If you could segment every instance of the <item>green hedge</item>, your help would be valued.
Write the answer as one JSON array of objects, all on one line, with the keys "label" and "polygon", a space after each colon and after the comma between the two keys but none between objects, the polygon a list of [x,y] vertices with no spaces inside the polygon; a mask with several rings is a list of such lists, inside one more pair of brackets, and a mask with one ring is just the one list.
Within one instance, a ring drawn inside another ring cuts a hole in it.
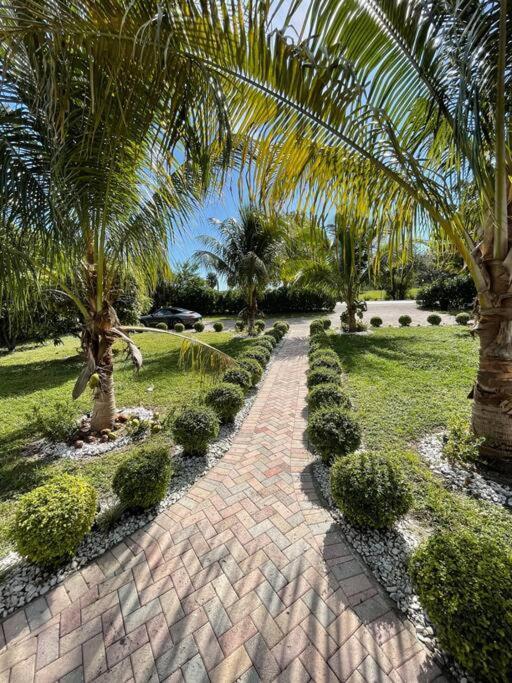
[{"label": "green hedge", "polygon": [[361,440],[361,432],[358,424],[343,408],[327,406],[309,414],[308,423],[308,436],[324,462],[329,463],[338,456],[346,455],[359,447]]},{"label": "green hedge", "polygon": [[155,505],[165,497],[173,471],[171,465],[168,445],[163,442],[154,442],[140,446],[118,467],[113,480],[113,489],[125,507],[133,509],[146,509]]}]

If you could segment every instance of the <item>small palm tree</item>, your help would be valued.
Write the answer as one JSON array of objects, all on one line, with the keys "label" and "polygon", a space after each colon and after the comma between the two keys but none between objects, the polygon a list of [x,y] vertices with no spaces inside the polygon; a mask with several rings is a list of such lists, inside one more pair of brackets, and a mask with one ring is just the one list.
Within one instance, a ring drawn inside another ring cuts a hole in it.
[{"label": "small palm tree", "polygon": [[[115,409],[112,345],[118,340],[124,341],[136,367],[142,365],[141,353],[121,327],[112,303],[126,279],[136,277],[140,286],[150,286],[167,268],[168,245],[176,226],[196,205],[211,178],[212,147],[228,135],[218,79],[186,54],[181,29],[174,30],[168,14],[161,14],[159,2],[112,0],[104,9],[94,0],[70,0],[64,3],[35,3],[30,0],[14,0],[0,8],[0,54],[2,77],[0,84],[0,197],[3,226],[10,238],[21,233],[20,244],[30,244],[30,249],[19,256],[30,261],[25,271],[35,278],[39,290],[51,288],[66,294],[75,304],[83,319],[82,347],[87,363],[72,392],[76,399],[95,375],[91,427],[95,430],[111,427]],[[21,300],[27,284],[13,276],[12,257],[8,275]],[[186,14],[188,2],[180,5]]]},{"label": "small palm tree", "polygon": [[232,218],[222,221],[212,221],[218,228],[220,239],[207,235],[199,237],[207,249],[196,251],[195,257],[207,266],[213,267],[218,274],[225,277],[229,287],[239,287],[245,295],[246,307],[241,313],[248,320],[248,331],[251,335],[255,333],[254,325],[258,309],[258,298],[264,289],[277,275],[278,259],[282,246],[281,232],[276,223],[269,220],[263,212],[251,205],[241,207],[239,220]]}]

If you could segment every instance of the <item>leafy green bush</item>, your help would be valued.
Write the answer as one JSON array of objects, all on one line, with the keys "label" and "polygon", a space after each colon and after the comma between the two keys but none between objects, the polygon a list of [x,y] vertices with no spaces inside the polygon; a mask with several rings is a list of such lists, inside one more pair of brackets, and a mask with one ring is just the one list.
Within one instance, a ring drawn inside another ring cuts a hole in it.
[{"label": "leafy green bush", "polygon": [[485,535],[480,536],[467,530],[452,530],[434,534],[414,554],[409,565],[421,602],[435,626],[440,643],[478,682],[493,683],[510,681],[512,673],[512,549]]},{"label": "leafy green bush", "polygon": [[331,348],[331,342],[329,336],[324,332],[320,333],[316,333],[310,336],[309,341],[309,346],[310,352],[319,348]]},{"label": "leafy green bush", "polygon": [[177,333],[183,333],[185,329],[185,327],[182,323],[178,322],[174,324],[174,331]]},{"label": "leafy green bush", "polygon": [[256,359],[261,365],[265,366],[268,362],[270,358],[270,352],[266,349],[262,347],[252,347],[243,353],[242,357]]},{"label": "leafy green bush", "polygon": [[330,368],[320,367],[322,368],[315,368],[308,371],[307,376],[307,385],[309,389],[318,385],[326,383],[340,384],[340,373],[337,371]]},{"label": "leafy green bush", "polygon": [[268,339],[271,343],[274,348],[277,344],[279,340],[274,334],[272,334],[273,330],[267,330],[264,334],[262,338],[263,339]]},{"label": "leafy green bush", "polygon": [[237,320],[235,324],[235,330],[239,332],[243,332],[246,326],[245,321],[241,320]]},{"label": "leafy green bush", "polygon": [[289,324],[285,321],[279,320],[281,321],[276,321],[273,326],[273,328],[278,330],[282,332],[284,336],[289,330]]},{"label": "leafy green bush", "polygon": [[338,354],[332,348],[326,347],[328,348],[321,348],[314,351],[309,351],[309,361],[310,363],[317,359],[317,358],[321,358],[325,357],[332,358],[336,360],[340,360]]},{"label": "leafy green bush", "polygon": [[257,319],[255,322],[254,326],[258,333],[262,333],[266,326],[264,320],[261,319]]},{"label": "leafy green bush", "polygon": [[213,327],[214,331],[217,332],[222,332],[223,328],[224,328],[223,323],[222,323],[218,321],[216,322],[214,322]]},{"label": "leafy green bush", "polygon": [[39,404],[32,407],[32,411],[27,417],[32,430],[55,442],[62,441],[68,441],[73,437],[77,430],[77,412],[76,405],[71,400],[67,401],[63,400],[48,404]]},{"label": "leafy green bush", "polygon": [[113,478],[112,488],[119,498],[123,506],[130,509],[146,509],[155,505],[164,498],[167,492],[170,480],[173,472],[169,455],[169,448],[164,442],[156,441],[138,447],[127,459],[120,464]]},{"label": "leafy green bush", "polygon": [[465,308],[471,304],[476,296],[476,289],[470,274],[462,274],[450,277],[444,276],[425,286],[421,287],[417,294],[416,299],[419,305],[428,309],[451,310],[461,309]]},{"label": "leafy green bush", "polygon": [[329,463],[337,456],[346,455],[359,447],[361,439],[361,432],[358,424],[343,408],[327,406],[319,409],[309,415],[308,424],[308,436],[324,462]]},{"label": "leafy green bush", "polygon": [[463,312],[458,314],[455,318],[455,320],[458,325],[465,326],[469,324],[471,317],[468,313]]},{"label": "leafy green bush", "polygon": [[273,327],[272,329],[266,330],[264,334],[268,336],[272,336],[278,343],[281,340],[284,335],[282,331],[278,329]]},{"label": "leafy green bush", "polygon": [[330,319],[326,318],[322,320],[324,329],[326,330],[330,328],[332,323],[332,322]]},{"label": "leafy green bush", "polygon": [[335,461],[331,469],[331,493],[337,505],[352,525],[363,527],[378,528],[388,528],[409,510],[413,501],[411,489],[398,462],[388,454],[376,452],[372,453],[365,452],[353,454]]},{"label": "leafy green bush", "polygon": [[326,406],[337,406],[348,410],[351,406],[349,397],[346,395],[338,384],[330,383],[324,383],[314,386],[308,393],[307,399],[309,410],[312,412]]},{"label": "leafy green bush", "polygon": [[316,357],[310,359],[309,365],[310,369],[314,369],[322,367],[330,368],[338,372],[342,371],[341,363],[338,357],[334,357],[327,352],[324,354],[318,354],[314,356]]},{"label": "leafy green bush", "polygon": [[480,447],[486,439],[477,437],[472,430],[468,421],[462,418],[459,418],[452,421],[449,425],[449,431],[443,438],[443,455],[451,462],[466,465],[472,465],[479,460],[480,451]]},{"label": "leafy green bush", "polygon": [[238,361],[239,366],[249,372],[251,379],[252,385],[256,385],[260,381],[263,374],[263,367],[256,359],[250,358],[239,358]]},{"label": "leafy green bush", "polygon": [[168,327],[166,323],[164,322],[157,322],[155,326],[156,329],[164,330],[168,330]]},{"label": "leafy green bush", "polygon": [[16,512],[13,530],[13,537],[19,553],[31,561],[44,566],[52,566],[72,557],[86,533],[91,529],[96,510],[97,498],[95,489],[85,480],[71,475],[64,474],[56,477],[44,485],[34,489],[20,498]]},{"label": "leafy green bush", "polygon": [[[244,403],[244,394],[242,388],[236,384],[228,381],[224,381],[210,389],[205,396],[205,403],[215,410],[221,422],[232,422]],[[245,372],[250,381],[249,372],[241,370],[238,372]],[[234,369],[227,372],[235,373]]]},{"label": "leafy green bush", "polygon": [[401,327],[407,327],[411,325],[412,321],[411,317],[408,315],[403,315],[399,317],[398,321]]},{"label": "leafy green bush", "polygon": [[200,332],[204,331],[205,326],[203,322],[197,321],[199,322],[194,323],[194,329],[196,332]]},{"label": "leafy green bush", "polygon": [[219,421],[215,411],[206,406],[191,406],[183,409],[175,418],[172,424],[171,431],[175,442],[183,446],[184,454],[189,455],[204,455],[207,451],[209,442],[216,438],[219,432]]},{"label": "leafy green bush", "polygon": [[375,328],[378,328],[382,326],[383,322],[381,318],[377,316],[375,316],[370,319],[370,325]]},{"label": "leafy green bush", "polygon": [[440,325],[442,321],[441,317],[437,314],[431,314],[427,317],[427,321],[430,325],[434,326],[438,326]]},{"label": "leafy green bush", "polygon": [[228,369],[223,375],[222,381],[229,384],[236,385],[245,391],[249,389],[252,385],[251,375],[249,371],[241,367],[234,367]]},{"label": "leafy green bush", "polygon": [[315,334],[324,332],[325,328],[324,327],[323,321],[319,319],[316,319],[311,322],[309,327],[310,335],[314,335]]},{"label": "leafy green bush", "polygon": [[263,347],[267,349],[270,353],[273,351],[274,346],[271,340],[272,338],[267,336],[263,336],[259,338],[258,338],[254,344],[253,343],[252,348],[259,347]]}]

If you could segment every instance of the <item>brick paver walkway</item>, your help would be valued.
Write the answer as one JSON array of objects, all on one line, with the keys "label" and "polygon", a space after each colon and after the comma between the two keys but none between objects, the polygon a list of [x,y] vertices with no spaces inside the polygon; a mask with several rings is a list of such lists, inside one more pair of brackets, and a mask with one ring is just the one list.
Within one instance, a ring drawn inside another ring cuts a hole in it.
[{"label": "brick paver walkway", "polygon": [[306,341],[300,328],[292,328],[267,376],[250,413],[227,455],[179,501],[155,520],[53,590],[5,620],[0,631],[0,683],[96,681],[163,681],[174,682],[293,681],[405,682],[442,680],[441,674],[407,623],[401,620],[366,569],[333,525],[330,515],[320,506],[310,472],[310,458],[304,446]]}]

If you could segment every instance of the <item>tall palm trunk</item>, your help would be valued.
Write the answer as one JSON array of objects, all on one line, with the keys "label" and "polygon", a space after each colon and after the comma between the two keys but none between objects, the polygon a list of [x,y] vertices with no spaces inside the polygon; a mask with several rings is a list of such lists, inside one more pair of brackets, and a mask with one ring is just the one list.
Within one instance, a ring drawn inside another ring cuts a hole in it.
[{"label": "tall palm trunk", "polygon": [[116,408],[113,375],[113,354],[112,349],[115,337],[112,333],[112,329],[115,323],[115,313],[106,303],[101,313],[93,318],[93,325],[86,337],[87,351],[95,360],[96,372],[99,376],[99,382],[94,391],[93,400],[93,407],[91,419],[91,430],[98,431],[111,428],[114,422]]},{"label": "tall palm trunk", "polygon": [[490,260],[486,263],[491,283],[491,291],[498,303],[494,309],[480,307],[477,317],[478,321],[476,331],[480,340],[479,365],[476,382],[472,394],[474,399],[472,418],[473,429],[477,435],[485,438],[482,454],[491,460],[502,469],[512,470],[512,296],[508,293],[509,285],[509,276],[501,260]]},{"label": "tall palm trunk", "polygon": [[248,293],[248,335],[255,335],[255,321],[257,313],[257,304],[255,288],[251,287]]}]

